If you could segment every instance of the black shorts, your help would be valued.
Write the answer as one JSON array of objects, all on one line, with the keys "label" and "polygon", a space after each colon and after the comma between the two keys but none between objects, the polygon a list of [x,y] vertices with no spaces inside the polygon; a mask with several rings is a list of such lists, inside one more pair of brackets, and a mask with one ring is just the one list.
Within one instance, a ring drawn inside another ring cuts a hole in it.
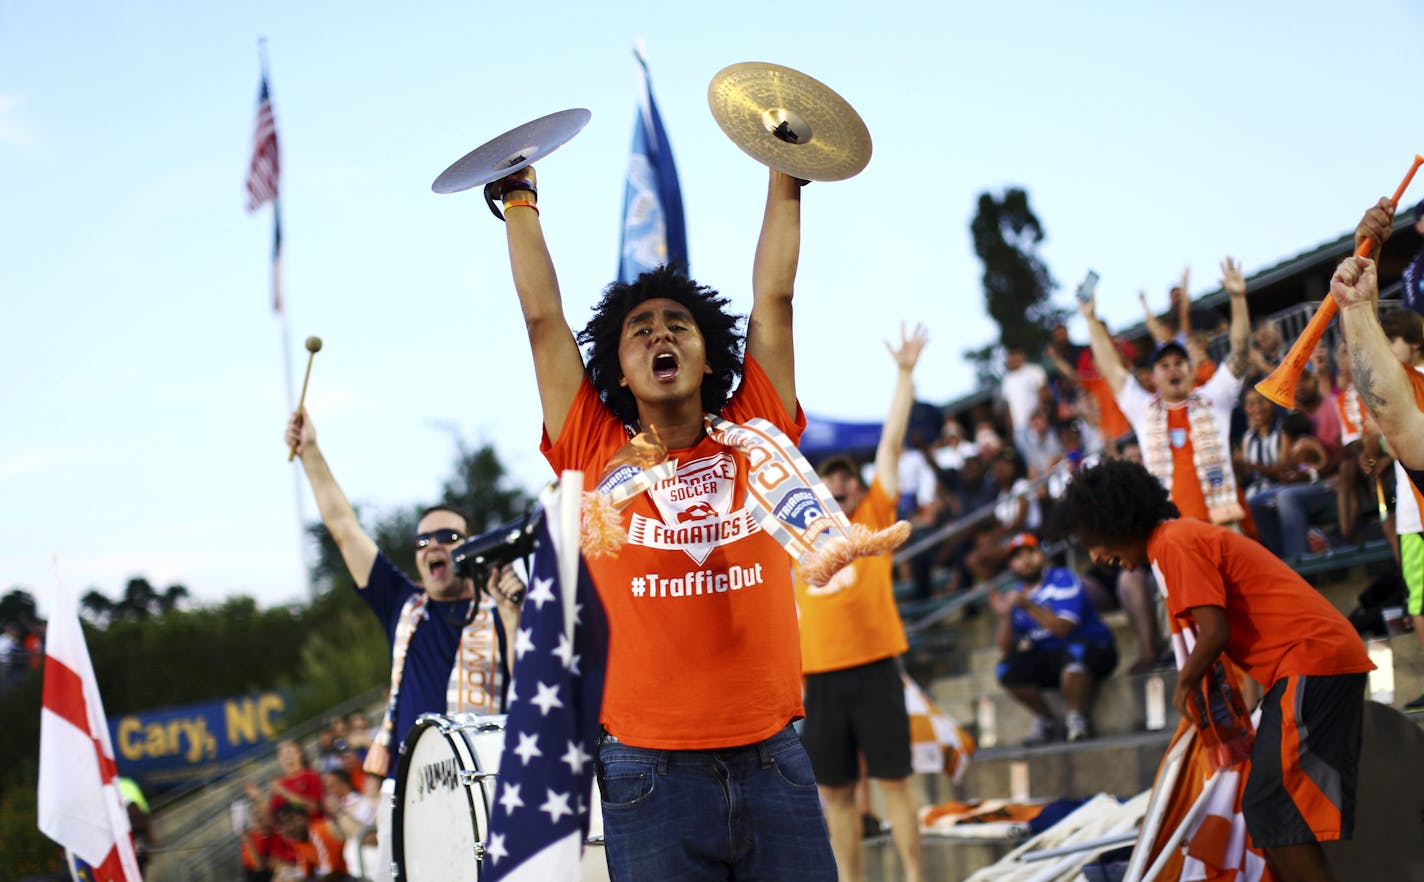
[{"label": "black shorts", "polygon": [[1003,686],[1037,686],[1043,688],[1059,688],[1063,671],[1071,665],[1078,664],[1096,680],[1101,679],[1111,673],[1118,663],[1117,651],[1112,644],[1076,643],[1061,649],[1030,649],[1014,653],[999,663],[996,670],[999,681]]},{"label": "black shorts", "polygon": [[891,780],[908,777],[912,772],[909,725],[904,696],[904,687],[896,661],[891,658],[844,670],[806,675],[805,692],[806,717],[801,738],[810,757],[816,781],[823,786],[836,787],[853,785],[859,778],[859,755],[865,755],[868,777]]},{"label": "black shorts", "polygon": [[1328,676],[1290,676],[1279,679],[1266,694],[1251,756],[1251,768],[1242,797],[1242,812],[1254,845],[1265,848],[1347,839],[1352,835],[1367,674]]},{"label": "black shorts", "polygon": [[1101,611],[1121,609],[1121,603],[1118,597],[1117,587],[1118,581],[1123,569],[1119,564],[1094,564],[1084,571],[1083,576],[1084,581],[1093,581],[1102,588],[1107,605],[1099,610]]}]

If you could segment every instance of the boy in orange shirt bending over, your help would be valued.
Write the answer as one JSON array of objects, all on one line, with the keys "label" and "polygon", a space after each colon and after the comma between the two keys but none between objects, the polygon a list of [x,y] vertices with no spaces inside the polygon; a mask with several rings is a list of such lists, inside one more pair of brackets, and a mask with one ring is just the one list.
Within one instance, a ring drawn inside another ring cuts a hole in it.
[{"label": "boy in orange shirt bending over", "polygon": [[1161,483],[1141,466],[1124,461],[1107,461],[1075,476],[1062,505],[1064,521],[1097,561],[1116,561],[1129,568],[1150,562],[1172,617],[1195,626],[1195,644],[1186,641],[1173,703],[1181,710],[1222,653],[1267,689],[1241,807],[1249,832],[1284,882],[1325,882],[1335,879],[1319,843],[1351,837],[1367,671],[1374,667],[1353,627],[1330,603],[1284,563],[1258,543],[1228,528],[1180,516]]}]

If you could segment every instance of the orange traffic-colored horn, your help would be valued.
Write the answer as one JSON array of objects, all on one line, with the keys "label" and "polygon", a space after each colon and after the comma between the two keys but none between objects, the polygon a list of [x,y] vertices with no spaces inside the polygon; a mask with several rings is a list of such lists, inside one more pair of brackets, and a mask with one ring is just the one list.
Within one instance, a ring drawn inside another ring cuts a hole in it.
[{"label": "orange traffic-colored horn", "polygon": [[[1288,352],[1284,359],[1270,375],[1256,384],[1255,389],[1268,399],[1285,408],[1294,408],[1295,390],[1301,374],[1338,310],[1338,306],[1328,293],[1314,315]],[[1391,198],[1391,205],[1396,206],[1417,171],[1424,162],[1424,156],[1416,155],[1410,168]],[[1367,239],[1356,249],[1355,256],[1368,257],[1373,248],[1373,240]]]}]

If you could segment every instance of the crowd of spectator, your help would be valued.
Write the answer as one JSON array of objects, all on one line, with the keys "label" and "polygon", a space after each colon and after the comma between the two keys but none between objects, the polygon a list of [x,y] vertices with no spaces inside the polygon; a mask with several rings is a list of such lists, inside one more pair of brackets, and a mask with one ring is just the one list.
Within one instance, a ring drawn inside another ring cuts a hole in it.
[{"label": "crowd of spectator", "polygon": [[[1023,542],[1050,527],[1053,508],[1075,470],[1104,456],[1143,461],[1142,447],[1090,347],[1071,341],[1066,325],[1058,325],[1039,359],[1010,347],[997,397],[946,419],[937,437],[927,444],[909,440],[923,455],[901,471],[902,510],[923,536],[937,530],[946,540],[903,565],[900,577],[913,583],[916,601],[948,596],[1007,576]],[[1389,539],[1400,559],[1394,528],[1395,475],[1389,454],[1361,405],[1341,345],[1328,338],[1315,350],[1297,386],[1293,408],[1280,408],[1252,388],[1279,365],[1289,349],[1278,321],[1257,316],[1249,331],[1249,350],[1233,378],[1241,391],[1230,401],[1229,464],[1244,505],[1238,528],[1287,561],[1381,537]],[[1225,368],[1211,357],[1228,334],[1228,319],[1214,310],[1191,307],[1186,273],[1171,290],[1167,314],[1154,315],[1143,296],[1148,335],[1142,339],[1111,338],[1124,370],[1148,395],[1154,394],[1153,367],[1164,352],[1181,351],[1189,362],[1191,385],[1198,390]],[[1125,667],[1136,674],[1165,664],[1156,589],[1149,571],[1094,565],[1071,576],[1095,612],[1123,609],[1137,644]],[[1026,696],[1063,672],[1057,664],[1050,678],[1041,664],[1025,675],[1020,653],[1031,649],[1030,630],[1061,644],[1062,638],[996,595],[992,602],[1013,639],[1002,647],[1010,676],[1003,684],[1038,715],[1034,740],[1065,734],[1063,725],[1043,717],[1044,704]],[[1402,310],[1384,316],[1385,333],[1416,358],[1424,341],[1420,314]],[[1030,597],[1035,585],[1010,578],[1012,596]],[[1227,280],[1241,277],[1229,260],[1222,267]],[[1089,729],[1075,720],[1077,738]],[[1221,381],[1211,389],[1235,388]]]},{"label": "crowd of spectator", "polygon": [[37,670],[42,666],[45,626],[43,622],[27,616],[23,616],[0,623],[0,695],[17,684],[29,670]]},{"label": "crowd of spectator", "polygon": [[371,727],[363,714],[354,713],[346,717],[332,717],[317,734],[313,761],[299,742],[285,739],[277,745],[278,775],[266,782],[250,781],[246,786],[247,795],[238,821],[244,882],[344,882],[365,878],[364,869],[373,865],[375,846],[375,825],[380,779],[363,773],[362,762],[371,742]]}]

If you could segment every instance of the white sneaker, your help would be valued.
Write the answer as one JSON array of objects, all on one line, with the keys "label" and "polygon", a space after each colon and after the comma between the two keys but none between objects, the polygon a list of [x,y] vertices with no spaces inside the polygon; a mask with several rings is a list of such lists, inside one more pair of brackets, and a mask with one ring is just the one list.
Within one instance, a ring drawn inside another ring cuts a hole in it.
[{"label": "white sneaker", "polygon": [[1093,737],[1092,736],[1091,728],[1087,720],[1082,714],[1071,712],[1066,715],[1065,722],[1068,742],[1075,742]]}]

